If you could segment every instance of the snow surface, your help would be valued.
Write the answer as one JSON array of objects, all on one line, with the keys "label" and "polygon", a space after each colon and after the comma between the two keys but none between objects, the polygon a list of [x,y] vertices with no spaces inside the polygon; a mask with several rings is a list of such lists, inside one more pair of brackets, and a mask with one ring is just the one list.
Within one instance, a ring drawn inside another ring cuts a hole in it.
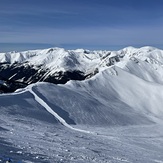
[{"label": "snow surface", "polygon": [[49,107],[46,102],[43,101],[37,94],[32,91],[32,88],[28,91],[33,94],[36,101],[41,105],[50,113],[63,125],[66,127],[76,131],[87,133],[91,133],[91,132],[84,130],[78,129],[71,126],[60,116]]},{"label": "snow surface", "polygon": [[[133,163],[137,162],[142,163],[156,163],[163,162],[163,118],[163,107],[162,109],[163,93],[162,73],[163,51],[152,47],[145,47],[138,49],[129,47],[116,52],[98,51],[85,51],[81,49],[71,51],[67,51],[57,48],[28,52],[28,58],[26,52],[22,52],[27,60],[34,63],[34,58],[41,59],[40,55],[43,55],[43,62],[53,67],[51,60],[55,60],[59,56],[63,58],[56,61],[64,70],[67,65],[71,68],[76,67],[85,69],[87,71],[95,67],[99,69],[98,73],[89,79],[82,81],[70,81],[64,85],[56,85],[48,83],[38,83],[30,85],[26,88],[17,90],[15,93],[0,95],[0,133],[0,160],[2,162],[9,157],[15,162],[37,163],[72,162],[78,162],[83,163],[87,162],[110,163],[128,162]],[[108,66],[109,58],[119,56],[120,60],[112,65]],[[67,54],[70,61],[66,66],[66,61],[61,60],[66,58]],[[45,56],[46,52],[54,54]],[[75,63],[73,59],[78,57]]]}]

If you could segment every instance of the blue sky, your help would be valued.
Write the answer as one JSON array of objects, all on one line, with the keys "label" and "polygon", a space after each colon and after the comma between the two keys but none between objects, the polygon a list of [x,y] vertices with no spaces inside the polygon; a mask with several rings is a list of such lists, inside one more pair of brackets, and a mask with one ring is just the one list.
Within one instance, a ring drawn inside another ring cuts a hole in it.
[{"label": "blue sky", "polygon": [[163,48],[163,0],[0,0],[0,51],[20,50],[51,47],[54,46],[63,47],[69,49],[79,48],[96,49],[106,49],[114,50],[128,46],[132,46],[139,47],[148,45]]}]

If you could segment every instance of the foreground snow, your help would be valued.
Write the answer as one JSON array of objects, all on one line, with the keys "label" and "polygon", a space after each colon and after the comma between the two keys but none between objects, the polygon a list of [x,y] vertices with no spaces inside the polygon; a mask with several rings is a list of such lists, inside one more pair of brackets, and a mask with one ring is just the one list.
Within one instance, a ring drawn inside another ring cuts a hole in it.
[{"label": "foreground snow", "polygon": [[163,129],[161,125],[133,126],[125,126],[107,128],[97,127],[91,127],[88,129],[99,133],[99,135],[95,135],[79,132],[65,128],[59,125],[55,125],[51,123],[43,122],[30,119],[26,119],[18,117],[14,119],[11,119],[6,116],[6,120],[0,125],[7,131],[1,130],[1,139],[0,146],[1,144],[0,152],[3,156],[12,158],[16,162],[20,161],[27,163],[31,162],[34,163],[40,163],[67,162],[65,163],[74,162],[79,162],[83,163],[88,162],[97,162],[104,163],[109,162],[113,163],[126,162],[134,163],[137,162],[142,163],[146,162],[151,163],[155,163],[162,162],[163,158],[162,152],[163,152],[162,144],[163,142]]}]

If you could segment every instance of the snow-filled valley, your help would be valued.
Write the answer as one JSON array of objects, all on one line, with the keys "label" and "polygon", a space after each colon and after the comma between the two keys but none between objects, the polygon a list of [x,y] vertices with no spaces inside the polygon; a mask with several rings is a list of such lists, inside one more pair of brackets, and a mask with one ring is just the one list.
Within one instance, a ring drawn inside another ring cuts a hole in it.
[{"label": "snow-filled valley", "polygon": [[21,87],[12,93],[5,93],[0,95],[0,162],[5,162],[11,157],[11,162],[36,163],[75,162],[82,163],[108,163],[117,163],[122,162],[137,163],[159,163],[163,162],[163,73],[163,51],[152,47],[143,47],[139,49],[128,47],[118,51],[91,51],[79,49],[66,51],[65,49],[55,48],[23,52],[0,53],[1,71],[3,77],[7,72],[13,71],[15,75],[7,73],[6,76],[0,79],[0,84],[3,86],[8,84],[4,78],[9,78],[18,82],[25,82],[32,78],[30,75],[26,81],[24,76],[18,77],[21,70],[16,73],[15,69],[32,66],[33,69],[40,67],[36,73],[44,69],[45,73],[40,78],[47,78],[50,74],[54,77],[57,72],[80,72],[85,76],[82,80],[78,80],[70,78],[63,84],[57,84],[46,82],[46,80],[34,80],[38,75],[33,78],[33,82],[29,82],[27,87]]}]

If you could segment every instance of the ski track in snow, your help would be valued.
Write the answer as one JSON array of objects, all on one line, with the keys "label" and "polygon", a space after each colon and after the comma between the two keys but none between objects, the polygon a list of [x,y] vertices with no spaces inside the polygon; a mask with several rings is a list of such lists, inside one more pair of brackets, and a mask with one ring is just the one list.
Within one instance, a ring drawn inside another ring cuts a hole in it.
[{"label": "ski track in snow", "polygon": [[61,117],[55,112],[54,112],[50,106],[37,95],[32,89],[32,87],[27,90],[34,96],[34,97],[37,102],[41,105],[51,114],[63,125],[68,128],[79,132],[91,134],[97,134],[90,131],[80,129],[76,128],[75,128],[70,125]]}]

